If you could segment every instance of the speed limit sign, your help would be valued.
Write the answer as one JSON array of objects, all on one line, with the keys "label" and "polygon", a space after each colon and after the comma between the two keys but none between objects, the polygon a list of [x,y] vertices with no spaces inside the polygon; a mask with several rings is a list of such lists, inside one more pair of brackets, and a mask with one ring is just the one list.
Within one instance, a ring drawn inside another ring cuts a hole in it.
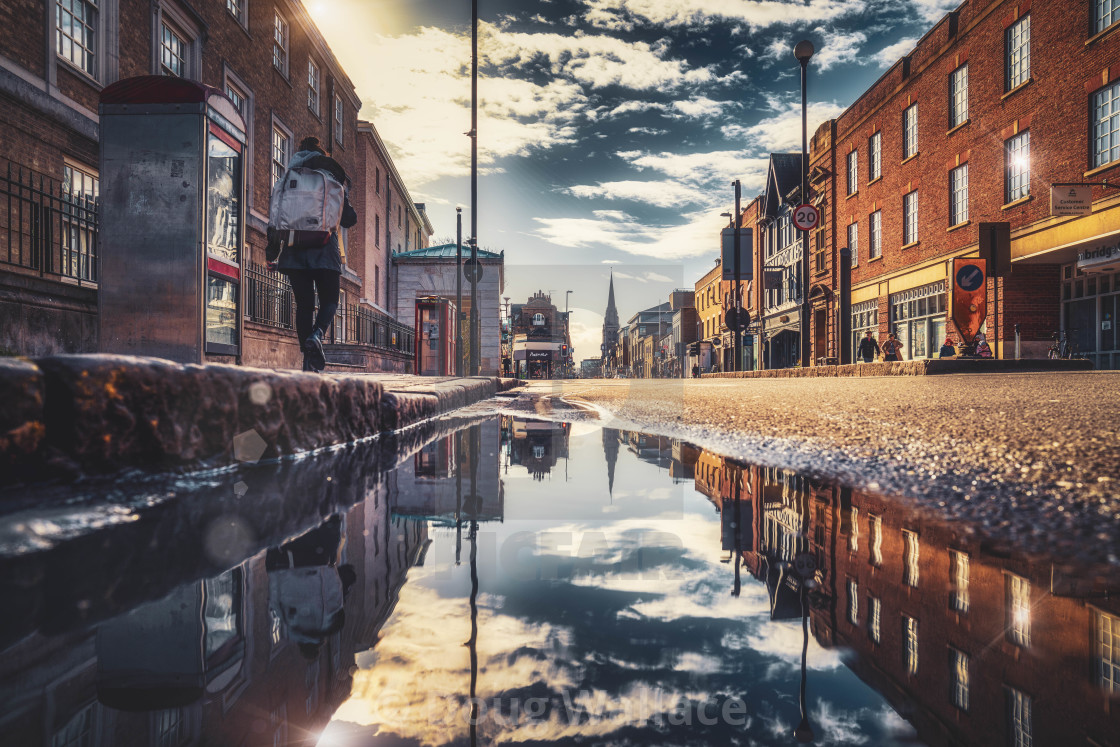
[{"label": "speed limit sign", "polygon": [[796,207],[793,212],[793,222],[796,228],[800,230],[807,231],[813,230],[818,226],[820,218],[819,210],[814,206],[810,204],[801,204]]}]

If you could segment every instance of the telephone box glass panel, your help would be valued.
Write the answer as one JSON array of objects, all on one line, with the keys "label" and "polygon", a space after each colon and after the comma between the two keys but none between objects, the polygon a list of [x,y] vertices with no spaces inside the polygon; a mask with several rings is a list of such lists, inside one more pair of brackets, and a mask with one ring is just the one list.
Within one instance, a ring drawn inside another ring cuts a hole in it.
[{"label": "telephone box glass panel", "polygon": [[210,254],[234,264],[239,264],[239,244],[241,212],[240,197],[241,154],[211,132],[208,136],[207,214],[206,233],[207,249]]},{"label": "telephone box glass panel", "polygon": [[212,344],[237,346],[237,287],[233,282],[210,274],[207,278],[206,330],[205,338],[206,344]]}]

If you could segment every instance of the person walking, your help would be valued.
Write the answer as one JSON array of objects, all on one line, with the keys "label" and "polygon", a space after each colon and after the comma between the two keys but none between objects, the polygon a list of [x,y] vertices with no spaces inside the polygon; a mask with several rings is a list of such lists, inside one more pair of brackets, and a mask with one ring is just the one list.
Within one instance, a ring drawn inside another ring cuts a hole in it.
[{"label": "person walking", "polygon": [[888,340],[882,345],[883,359],[886,362],[900,361],[903,360],[902,353],[902,343],[898,340],[893,332],[888,334]]},{"label": "person walking", "polygon": [[869,329],[864,338],[860,340],[857,353],[864,363],[871,363],[876,356],[880,354],[880,347]]},{"label": "person walking", "polygon": [[[271,238],[268,257],[280,252],[274,268],[287,276],[292,287],[295,303],[295,322],[297,334],[304,357],[303,371],[322,372],[326,364],[323,343],[324,336],[332,323],[338,307],[342,261],[337,230],[332,230],[329,240],[322,247],[294,249],[286,248],[281,250],[273,247],[273,242],[279,243],[279,237]],[[303,139],[288,165],[289,169],[300,167],[326,172],[347,190],[340,223],[341,228],[349,228],[357,224],[357,215],[348,198],[350,181],[343,168],[323,150],[317,137],[310,136]],[[314,311],[316,292],[319,300],[318,312]]]}]

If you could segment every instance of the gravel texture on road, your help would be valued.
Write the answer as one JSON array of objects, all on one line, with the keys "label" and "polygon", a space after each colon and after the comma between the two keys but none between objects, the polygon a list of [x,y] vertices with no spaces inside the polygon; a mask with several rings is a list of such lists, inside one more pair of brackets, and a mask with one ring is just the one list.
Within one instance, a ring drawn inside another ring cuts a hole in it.
[{"label": "gravel texture on road", "polygon": [[[975,522],[977,529],[1013,542],[1025,551],[1055,551],[1091,561],[1120,564],[1120,371],[1061,374],[961,375],[930,377],[674,380],[580,380],[532,383],[522,398],[592,405],[612,426],[680,438],[720,454],[762,465],[793,469],[859,489],[913,499],[944,519]],[[539,402],[530,406],[539,415],[545,410]]]}]

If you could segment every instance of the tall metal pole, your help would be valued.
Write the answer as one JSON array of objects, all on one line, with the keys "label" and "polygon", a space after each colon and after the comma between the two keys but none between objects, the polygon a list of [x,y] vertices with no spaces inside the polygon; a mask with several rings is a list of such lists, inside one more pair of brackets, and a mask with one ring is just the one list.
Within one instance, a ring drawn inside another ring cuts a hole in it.
[{"label": "tall metal pole", "polygon": [[479,312],[477,302],[477,277],[480,266],[478,262],[478,231],[477,220],[478,210],[477,187],[477,144],[478,140],[477,121],[478,96],[477,91],[478,67],[478,0],[472,0],[472,69],[471,90],[472,94],[471,135],[471,263],[472,270],[471,283],[470,355],[469,375],[476,376],[479,372]]},{"label": "tall metal pole", "polygon": [[[568,355],[571,356],[570,322],[569,307],[569,298],[573,290],[567,290],[565,294],[565,342],[568,348]],[[562,378],[568,378],[567,355],[561,362]]]},{"label": "tall metal pole", "polygon": [[[815,51],[811,42],[806,40],[798,43],[795,48],[794,53],[800,64],[801,72],[802,128],[802,158],[800,199],[802,203],[809,203],[808,182],[807,122],[807,63]],[[811,306],[809,298],[809,274],[810,270],[809,253],[809,231],[802,231],[801,286],[802,301],[800,318],[801,334],[801,367],[810,366],[811,347],[810,342],[810,322]]]},{"label": "tall metal pole", "polygon": [[742,371],[742,355],[741,318],[742,314],[741,301],[740,233],[741,193],[741,187],[739,179],[733,182],[735,200],[734,211],[732,218],[733,235],[734,267],[734,299],[735,316],[733,328],[733,360],[732,371]]},{"label": "tall metal pole", "polygon": [[459,377],[463,376],[463,345],[461,325],[462,317],[462,273],[463,269],[462,256],[462,207],[456,207],[457,229],[456,301],[455,333],[456,347],[455,375]]}]

